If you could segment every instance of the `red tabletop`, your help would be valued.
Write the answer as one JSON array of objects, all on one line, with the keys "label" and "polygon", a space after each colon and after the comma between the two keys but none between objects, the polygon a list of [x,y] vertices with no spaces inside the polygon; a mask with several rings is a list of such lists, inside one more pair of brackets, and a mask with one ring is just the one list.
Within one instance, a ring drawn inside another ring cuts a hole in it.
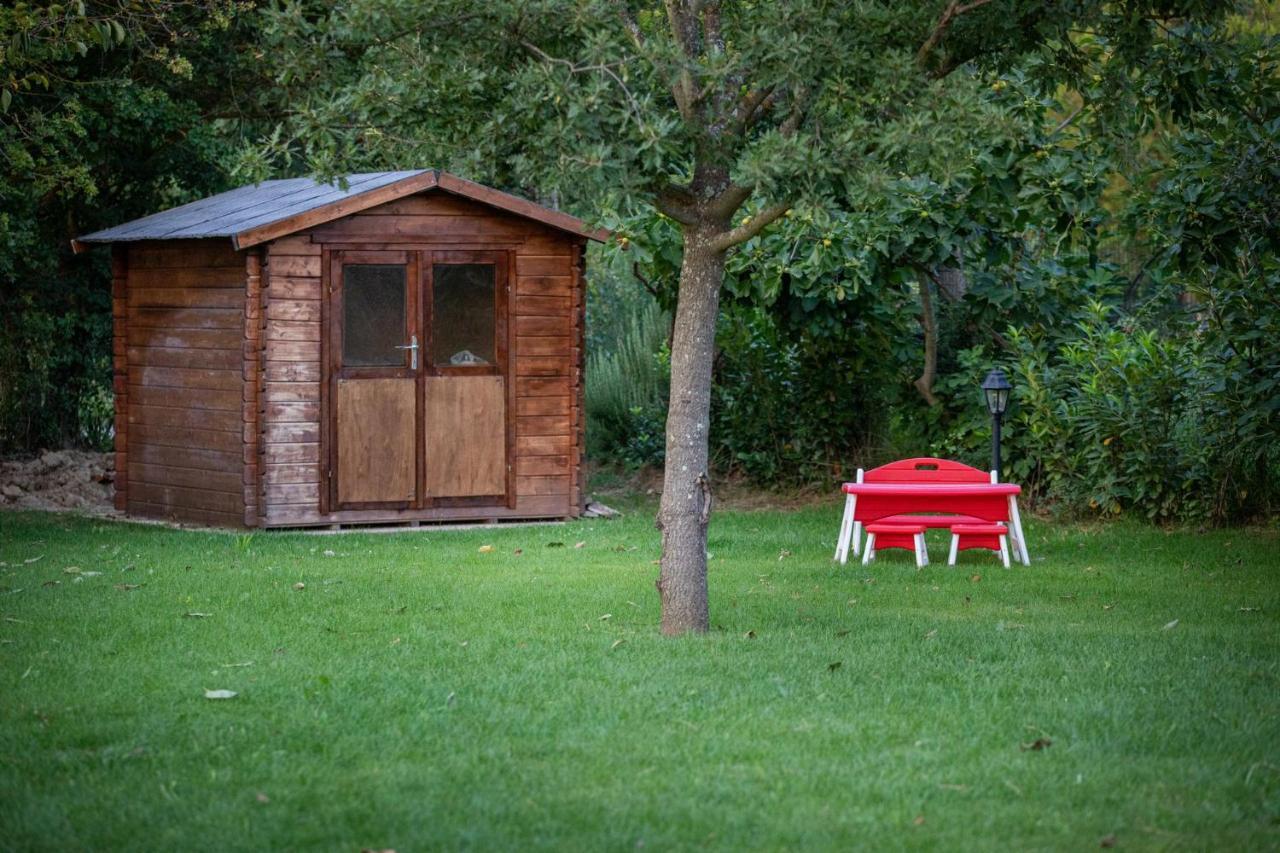
[{"label": "red tabletop", "polygon": [[958,497],[999,496],[1018,495],[1021,491],[1020,485],[1008,483],[936,484],[904,483],[845,483],[842,488],[845,494],[866,495],[927,497],[936,496],[944,498]]}]

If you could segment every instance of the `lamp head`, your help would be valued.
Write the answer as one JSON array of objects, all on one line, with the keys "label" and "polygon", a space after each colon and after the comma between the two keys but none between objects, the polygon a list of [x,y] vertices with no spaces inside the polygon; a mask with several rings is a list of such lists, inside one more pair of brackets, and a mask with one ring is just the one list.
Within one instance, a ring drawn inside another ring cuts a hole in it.
[{"label": "lamp head", "polygon": [[992,369],[981,383],[988,411],[994,416],[1002,415],[1006,410],[1010,391],[1012,387],[1002,370],[998,369]]}]

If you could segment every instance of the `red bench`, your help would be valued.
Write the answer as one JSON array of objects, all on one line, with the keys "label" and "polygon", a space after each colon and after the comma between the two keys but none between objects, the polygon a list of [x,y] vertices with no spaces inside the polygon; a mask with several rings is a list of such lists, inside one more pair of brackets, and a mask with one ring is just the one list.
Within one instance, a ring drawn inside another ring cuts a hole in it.
[{"label": "red bench", "polygon": [[921,457],[896,461],[867,471],[858,468],[856,482],[843,485],[846,501],[835,557],[841,563],[846,563],[851,544],[854,555],[861,554],[861,535],[864,522],[868,520],[891,524],[915,524],[930,528],[951,528],[954,524],[973,523],[986,523],[992,520],[964,514],[906,514],[886,516],[877,515],[875,508],[865,498],[859,512],[855,513],[856,498],[849,488],[856,484],[898,484],[906,486],[921,486],[995,483],[995,475],[955,461],[929,457]]}]

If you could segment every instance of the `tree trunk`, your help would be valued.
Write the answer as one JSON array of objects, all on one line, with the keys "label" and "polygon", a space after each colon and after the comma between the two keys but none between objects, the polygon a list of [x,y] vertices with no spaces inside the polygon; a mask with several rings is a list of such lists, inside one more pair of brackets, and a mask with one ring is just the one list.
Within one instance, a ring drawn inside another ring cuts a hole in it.
[{"label": "tree trunk", "polygon": [[707,529],[711,506],[711,490],[708,471],[708,437],[712,363],[719,295],[723,280],[725,252],[711,245],[721,229],[691,225],[684,231],[684,245],[671,353],[671,388],[667,422],[664,484],[657,524],[663,535],[661,570],[657,585],[661,600],[661,631],[667,635],[707,632],[709,625],[707,578]]}]

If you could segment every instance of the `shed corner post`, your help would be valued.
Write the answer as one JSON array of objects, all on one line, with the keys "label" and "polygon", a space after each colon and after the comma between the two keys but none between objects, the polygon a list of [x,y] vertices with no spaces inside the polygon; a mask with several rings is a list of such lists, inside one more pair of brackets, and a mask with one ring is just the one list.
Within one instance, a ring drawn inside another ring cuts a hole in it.
[{"label": "shed corner post", "polygon": [[242,396],[243,444],[243,483],[244,525],[251,528],[262,526],[263,507],[261,501],[260,431],[261,425],[261,369],[264,314],[262,309],[263,291],[263,248],[255,246],[245,250],[245,300],[244,304]]},{"label": "shed corner post", "polygon": [[586,484],[583,480],[583,458],[585,454],[586,413],[585,408],[586,376],[586,254],[587,242],[581,239],[574,242],[573,259],[573,307],[576,332],[572,345],[576,352],[572,367],[577,387],[572,404],[574,408],[573,452],[571,458],[572,471],[571,490],[571,509],[574,517],[580,516],[585,508]]},{"label": "shed corner post", "polygon": [[112,313],[113,325],[112,348],[114,411],[114,508],[120,511],[127,511],[128,497],[128,422],[129,418],[128,383],[128,306],[127,284],[128,274],[128,252],[126,244],[112,244]]}]

